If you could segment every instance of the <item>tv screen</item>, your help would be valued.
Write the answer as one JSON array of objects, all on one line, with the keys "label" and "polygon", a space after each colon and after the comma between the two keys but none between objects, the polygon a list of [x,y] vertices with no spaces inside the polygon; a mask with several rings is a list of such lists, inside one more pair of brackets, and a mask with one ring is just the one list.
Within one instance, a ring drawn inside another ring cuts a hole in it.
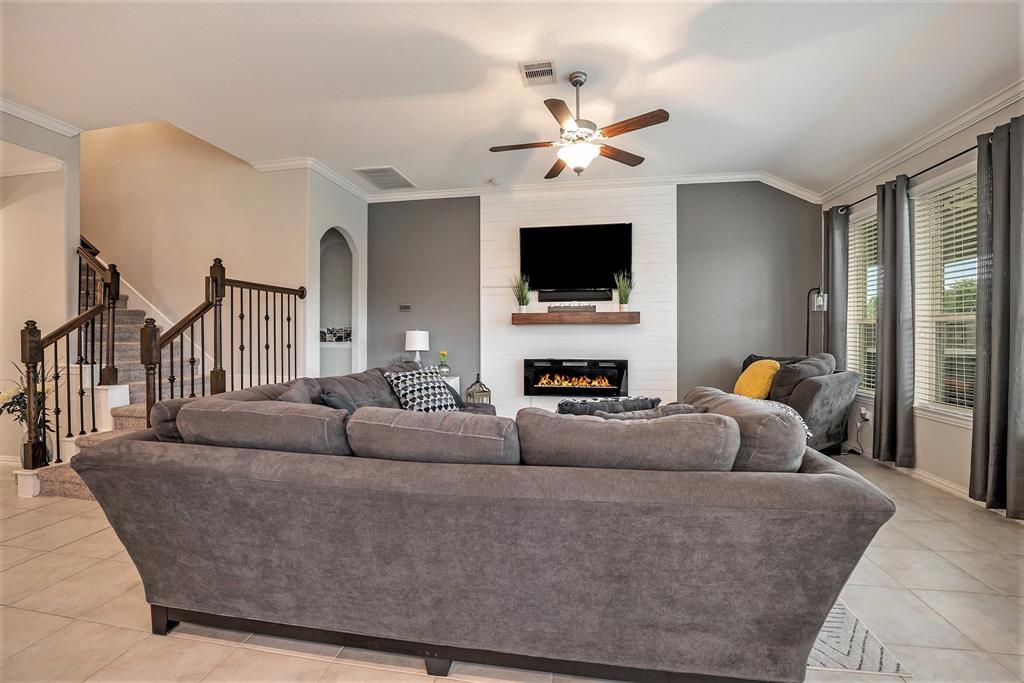
[{"label": "tv screen", "polygon": [[531,288],[538,290],[565,290],[610,289],[614,287],[613,274],[632,270],[631,224],[603,224],[592,225],[520,228],[520,272],[529,278]]}]

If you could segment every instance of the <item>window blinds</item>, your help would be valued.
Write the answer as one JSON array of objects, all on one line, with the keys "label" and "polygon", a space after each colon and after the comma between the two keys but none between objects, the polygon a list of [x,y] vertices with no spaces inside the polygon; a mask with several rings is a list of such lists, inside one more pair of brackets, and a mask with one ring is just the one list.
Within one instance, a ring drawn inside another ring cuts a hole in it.
[{"label": "window blinds", "polygon": [[915,245],[915,403],[968,412],[973,409],[975,377],[975,322],[977,283],[977,179],[972,175],[914,197]]},{"label": "window blinds", "polygon": [[848,239],[848,257],[847,368],[862,374],[859,392],[870,394],[874,392],[876,373],[876,346],[878,279],[878,245],[877,216],[872,213],[850,223]]}]

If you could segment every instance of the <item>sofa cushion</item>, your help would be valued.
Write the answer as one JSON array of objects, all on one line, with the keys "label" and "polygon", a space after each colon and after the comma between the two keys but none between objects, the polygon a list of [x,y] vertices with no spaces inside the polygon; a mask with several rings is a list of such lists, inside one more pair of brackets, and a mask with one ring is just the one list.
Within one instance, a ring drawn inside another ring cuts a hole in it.
[{"label": "sofa cushion", "polygon": [[420,412],[386,408],[364,407],[358,409],[347,422],[347,434],[353,453],[359,457],[439,463],[484,464],[518,464],[520,460],[520,446],[515,422],[509,418],[458,412]]},{"label": "sofa cushion", "polygon": [[776,360],[764,359],[756,361],[742,371],[734,386],[733,393],[755,399],[765,399],[769,395],[774,377],[780,368],[780,364]]},{"label": "sofa cushion", "polygon": [[344,425],[350,413],[325,406],[293,403],[274,400],[264,401],[250,401],[228,400],[218,396],[196,400],[182,407],[177,416],[177,426],[185,443],[206,445],[334,455],[351,455]]},{"label": "sofa cushion", "polygon": [[306,404],[322,404],[321,396],[322,390],[318,381],[307,377],[303,377],[292,381],[289,386],[288,390],[282,393],[277,400],[288,402]]},{"label": "sofa cushion", "polygon": [[157,402],[153,407],[150,413],[150,423],[154,433],[160,441],[182,443],[183,439],[176,422],[178,414],[183,406],[198,399],[195,398],[178,398]]},{"label": "sofa cushion", "polygon": [[594,415],[598,410],[609,413],[616,413],[651,409],[657,407],[662,400],[658,398],[650,398],[642,396],[625,396],[625,397],[574,399],[562,399],[557,406],[557,414]]},{"label": "sofa cushion", "polygon": [[799,470],[806,444],[805,427],[791,415],[780,412],[763,402],[755,401],[710,387],[699,387],[690,391],[684,398],[684,402],[708,407],[711,414],[728,415],[738,423],[741,441],[733,469],[742,471],[795,472]]},{"label": "sofa cushion", "polygon": [[645,419],[655,419],[671,415],[684,414],[703,413],[708,412],[708,408],[705,406],[696,407],[685,403],[674,402],[668,404],[660,405],[654,408],[646,410],[629,411],[618,413],[611,413],[603,411],[596,411],[593,415],[606,419],[630,420]]},{"label": "sofa cushion", "polygon": [[414,362],[408,361],[394,364],[384,368],[374,368],[361,372],[343,376],[323,377],[317,380],[324,392],[337,394],[357,407],[374,405],[386,407],[401,408],[401,404],[390,385],[384,377],[383,372],[404,372],[420,367]]},{"label": "sofa cushion", "polygon": [[436,366],[430,366],[407,372],[385,372],[384,376],[391,385],[403,408],[408,411],[425,412],[457,411],[459,406],[454,399],[450,388],[440,374]]},{"label": "sofa cushion", "polygon": [[516,421],[519,431],[523,463],[529,465],[647,470],[702,471],[730,471],[740,444],[739,430],[735,421],[728,417],[707,413],[669,416],[652,420],[609,420],[594,416],[558,414],[536,408],[524,408],[517,413]]},{"label": "sofa cushion", "polygon": [[792,393],[801,382],[810,378],[832,374],[837,366],[833,354],[819,353],[782,366],[776,374],[773,381],[769,395],[770,400],[788,404]]}]

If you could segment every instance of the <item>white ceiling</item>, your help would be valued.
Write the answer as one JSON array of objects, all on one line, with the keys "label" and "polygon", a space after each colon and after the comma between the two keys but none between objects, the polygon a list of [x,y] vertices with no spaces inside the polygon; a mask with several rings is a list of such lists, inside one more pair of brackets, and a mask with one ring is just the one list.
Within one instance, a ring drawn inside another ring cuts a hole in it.
[{"label": "white ceiling", "polygon": [[[583,91],[583,115],[601,125],[663,106],[672,114],[669,123],[618,138],[618,146],[648,158],[635,170],[601,158],[584,174],[586,178],[622,178],[734,172],[769,172],[819,194],[1021,78],[1021,3],[950,3],[552,4],[148,4],[3,4],[3,95],[84,129],[166,119],[250,162],[299,157],[314,157],[362,188],[373,189],[351,171],[352,167],[394,165],[424,191],[483,186],[493,177],[504,186],[539,182],[555,157],[550,149],[491,154],[490,145],[555,139],[558,127],[541,102],[547,97],[572,98],[564,75],[578,67],[591,75]],[[558,85],[524,88],[516,62],[553,58],[564,81]],[[574,182],[567,172],[557,183]]]}]

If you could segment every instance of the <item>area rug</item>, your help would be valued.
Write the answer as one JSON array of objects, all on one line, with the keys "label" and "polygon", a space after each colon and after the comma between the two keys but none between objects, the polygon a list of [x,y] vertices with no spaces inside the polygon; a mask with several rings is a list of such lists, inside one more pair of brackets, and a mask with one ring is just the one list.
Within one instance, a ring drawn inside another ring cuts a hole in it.
[{"label": "area rug", "polygon": [[884,645],[841,600],[837,600],[826,619],[809,656],[807,664],[807,668],[907,676],[910,675],[892,653]]}]

